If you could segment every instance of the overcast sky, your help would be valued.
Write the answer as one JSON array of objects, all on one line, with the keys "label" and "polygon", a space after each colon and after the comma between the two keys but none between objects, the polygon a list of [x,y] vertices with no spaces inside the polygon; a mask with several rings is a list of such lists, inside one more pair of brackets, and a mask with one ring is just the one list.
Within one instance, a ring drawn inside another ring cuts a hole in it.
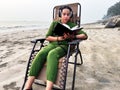
[{"label": "overcast sky", "polygon": [[82,13],[81,17],[82,19],[82,23],[86,23],[93,22],[97,20],[99,20],[107,13],[107,9],[112,5],[113,5],[120,0],[0,0],[0,21],[15,21],[13,20],[18,21],[52,21],[52,12],[53,12],[52,10],[55,5],[67,4],[72,3],[78,2],[81,3],[82,9]]}]

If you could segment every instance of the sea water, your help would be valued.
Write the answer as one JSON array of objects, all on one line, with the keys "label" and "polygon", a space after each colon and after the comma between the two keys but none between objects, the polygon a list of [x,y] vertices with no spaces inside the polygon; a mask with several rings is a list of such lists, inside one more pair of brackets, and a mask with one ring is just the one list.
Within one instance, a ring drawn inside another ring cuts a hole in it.
[{"label": "sea water", "polygon": [[34,21],[0,21],[0,33],[3,32],[17,31],[22,30],[28,30],[41,29],[39,30],[44,29],[45,29],[49,28],[50,22]]}]

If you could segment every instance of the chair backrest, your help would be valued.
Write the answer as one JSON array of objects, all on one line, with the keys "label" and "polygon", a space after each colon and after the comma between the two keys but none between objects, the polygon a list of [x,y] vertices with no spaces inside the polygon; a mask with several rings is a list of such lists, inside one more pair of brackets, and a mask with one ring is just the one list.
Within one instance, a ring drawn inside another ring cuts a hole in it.
[{"label": "chair backrest", "polygon": [[[67,5],[72,8],[73,12],[73,16],[70,21],[76,23],[79,27],[80,25],[81,21],[80,23],[81,19],[81,5],[78,3],[74,3],[70,4],[64,4]],[[59,9],[61,6],[65,6],[63,5],[57,5],[59,6],[55,6],[53,9],[53,20],[58,20],[60,18],[59,15]]]}]

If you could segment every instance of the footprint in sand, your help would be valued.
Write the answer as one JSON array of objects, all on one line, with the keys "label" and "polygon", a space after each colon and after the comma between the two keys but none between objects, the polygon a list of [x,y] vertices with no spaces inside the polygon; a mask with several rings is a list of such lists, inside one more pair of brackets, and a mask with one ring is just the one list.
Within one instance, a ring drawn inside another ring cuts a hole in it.
[{"label": "footprint in sand", "polygon": [[11,82],[10,84],[6,85],[3,86],[4,90],[19,90],[20,88],[21,87],[16,87],[16,82]]}]

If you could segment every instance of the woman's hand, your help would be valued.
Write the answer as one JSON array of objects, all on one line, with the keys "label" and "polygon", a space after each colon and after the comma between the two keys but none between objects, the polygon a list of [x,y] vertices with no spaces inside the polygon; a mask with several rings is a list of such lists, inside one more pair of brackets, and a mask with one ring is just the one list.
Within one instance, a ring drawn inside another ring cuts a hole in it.
[{"label": "woman's hand", "polygon": [[57,41],[60,41],[65,40],[63,36],[58,36],[57,39]]},{"label": "woman's hand", "polygon": [[75,35],[73,34],[68,33],[64,33],[63,37],[65,38],[63,39],[74,39],[75,37]]}]

